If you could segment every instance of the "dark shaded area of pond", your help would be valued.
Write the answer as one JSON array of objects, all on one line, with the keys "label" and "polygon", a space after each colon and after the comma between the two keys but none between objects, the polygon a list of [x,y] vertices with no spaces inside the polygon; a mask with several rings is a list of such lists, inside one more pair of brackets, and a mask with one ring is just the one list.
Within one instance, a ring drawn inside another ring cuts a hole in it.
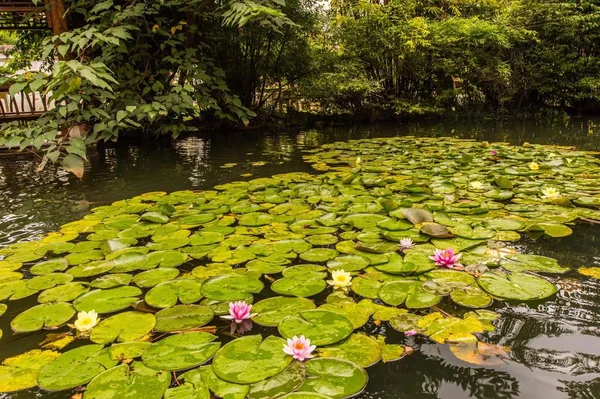
[{"label": "dark shaded area of pond", "polygon": [[[311,171],[310,167],[302,161],[302,150],[329,142],[361,138],[403,135],[452,136],[479,140],[574,145],[581,149],[600,150],[600,120],[573,119],[567,122],[544,123],[505,123],[499,124],[455,122],[329,128],[289,133],[235,132],[183,138],[165,146],[121,146],[92,152],[85,176],[81,181],[50,169],[35,173],[37,162],[33,155],[13,155],[0,153],[0,246],[23,240],[29,240],[85,215],[89,208],[155,190],[209,189],[225,182],[296,171]],[[400,398],[600,398],[600,281],[583,278],[572,272],[559,278],[560,292],[550,300],[540,303],[500,303],[496,308],[501,314],[496,331],[487,335],[487,341],[512,348],[509,359],[503,364],[494,366],[477,366],[458,360],[446,346],[433,344],[426,340],[409,338],[374,325],[368,326],[369,332],[389,334],[389,343],[402,342],[414,345],[416,353],[398,362],[377,365],[368,369],[370,381],[361,398],[385,399]],[[519,250],[557,258],[565,266],[600,266],[600,225],[578,224],[569,238],[519,242]],[[0,359],[34,349],[41,340],[39,335],[11,336],[9,322],[14,316],[32,304],[25,300],[10,304],[9,312],[0,318],[0,327],[4,332],[0,345]],[[70,397],[66,392],[53,394],[34,390],[8,395],[0,394],[0,398]],[[252,177],[240,177],[250,172]]]}]

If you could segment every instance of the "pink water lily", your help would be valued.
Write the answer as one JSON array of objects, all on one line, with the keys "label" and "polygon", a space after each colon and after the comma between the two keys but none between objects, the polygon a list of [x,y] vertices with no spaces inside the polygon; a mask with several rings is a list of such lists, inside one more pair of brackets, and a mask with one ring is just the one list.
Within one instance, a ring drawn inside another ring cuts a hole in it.
[{"label": "pink water lily", "polygon": [[414,241],[410,238],[404,238],[400,240],[400,246],[402,250],[409,249],[415,246]]},{"label": "pink water lily", "polygon": [[430,259],[434,260],[436,265],[449,268],[454,268],[458,261],[462,256],[462,254],[456,254],[452,248],[449,248],[445,250],[437,249],[434,251],[434,255],[430,256]]},{"label": "pink water lily", "polygon": [[287,339],[287,345],[284,345],[283,350],[286,354],[293,356],[293,358],[301,361],[312,358],[311,352],[313,352],[316,347],[315,345],[310,345],[310,340],[303,335],[300,337],[295,336],[291,339]]},{"label": "pink water lily", "polygon": [[241,335],[247,332],[252,330],[253,324],[251,320],[247,319],[248,320],[244,320],[240,323],[238,323],[234,321],[231,322],[231,326],[230,330],[231,334],[232,334],[236,333]]},{"label": "pink water lily", "polygon": [[417,334],[417,331],[414,329],[412,329],[404,332],[405,336],[410,337],[408,336],[413,336]]},{"label": "pink water lily", "polygon": [[233,302],[229,303],[229,314],[231,315],[225,316],[221,316],[221,318],[229,320],[233,320],[237,323],[240,323],[255,316],[257,313],[251,313],[252,305],[247,304],[243,301],[239,301],[237,302]]},{"label": "pink water lily", "polygon": [[491,150],[491,155],[494,156],[496,156],[498,153],[498,151],[494,149]]}]

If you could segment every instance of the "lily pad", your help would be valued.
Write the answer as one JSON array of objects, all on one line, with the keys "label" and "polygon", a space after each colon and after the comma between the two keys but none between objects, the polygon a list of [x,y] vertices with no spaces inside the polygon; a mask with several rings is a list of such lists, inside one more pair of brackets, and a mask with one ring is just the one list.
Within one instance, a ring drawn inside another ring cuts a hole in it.
[{"label": "lily pad", "polygon": [[0,391],[5,393],[18,391],[31,388],[37,385],[36,378],[40,369],[58,357],[60,353],[53,351],[32,350],[19,355],[5,359],[0,366]]},{"label": "lily pad", "polygon": [[349,336],[354,329],[352,323],[344,316],[329,311],[319,310],[309,310],[298,313],[300,314],[296,316],[290,316],[282,320],[278,327],[279,333],[285,338],[291,339],[294,336],[299,336],[303,335],[311,340],[311,344],[319,346],[333,344],[342,340]]},{"label": "lily pad", "polygon": [[327,262],[327,267],[334,270],[343,270],[349,272],[358,271],[363,269],[370,264],[369,260],[361,256],[353,255],[346,255],[344,256],[339,256]]},{"label": "lily pad", "polygon": [[[289,398],[301,399],[303,394],[317,394],[336,399],[341,399],[351,397],[361,392],[368,382],[368,376],[365,370],[355,363],[346,360],[330,358],[318,358],[306,362],[307,378],[293,396],[286,396]],[[315,398],[314,396],[305,396],[310,399]]]},{"label": "lily pad", "polygon": [[315,262],[319,263],[326,262],[335,258],[339,255],[337,250],[326,248],[313,248],[309,250],[300,254],[300,258],[305,261],[310,262]]},{"label": "lily pad", "polygon": [[81,295],[89,291],[90,289],[89,287],[80,282],[70,282],[68,283],[51,288],[45,290],[40,293],[38,297],[38,302],[42,303],[61,302],[70,302],[72,301]]},{"label": "lily pad", "polygon": [[437,304],[441,300],[441,296],[427,292],[423,287],[423,283],[419,281],[409,280],[403,281],[395,281],[389,282],[383,285],[378,294],[380,299],[387,304],[394,306],[405,304],[408,309],[417,309],[430,307]]},{"label": "lily pad", "polygon": [[92,380],[95,376],[108,369],[116,366],[118,362],[109,358],[107,349],[103,349],[103,345],[85,345],[66,352],[62,354],[42,368],[37,377],[37,383],[41,388],[51,391],[67,390],[87,383]]},{"label": "lily pad", "polygon": [[307,278],[293,277],[284,277],[274,282],[271,286],[271,290],[281,295],[284,295],[300,297],[308,297],[313,296],[323,291],[326,287],[326,282],[320,277],[313,277],[310,273]]},{"label": "lily pad", "polygon": [[98,314],[110,313],[125,309],[134,303],[142,293],[142,292],[138,287],[124,286],[115,288],[102,290],[94,290],[80,296],[72,303],[77,311],[88,311],[95,310]]},{"label": "lily pad", "polygon": [[344,359],[353,362],[362,367],[368,367],[373,365],[380,360],[382,352],[380,344],[374,339],[363,333],[356,333],[351,335],[345,340],[334,345],[316,349],[319,357]]},{"label": "lily pad", "polygon": [[53,328],[64,324],[72,318],[76,311],[70,303],[62,302],[57,303],[43,304],[32,307],[19,314],[11,322],[11,328],[16,332],[31,332],[40,330],[43,328]]},{"label": "lily pad", "polygon": [[282,297],[271,297],[258,302],[253,305],[252,312],[257,313],[257,316],[253,317],[252,321],[260,325],[267,327],[277,327],[279,324],[285,317],[298,315],[301,311],[315,309],[316,306],[313,301],[304,298]]},{"label": "lily pad", "polygon": [[157,308],[169,308],[174,306],[179,302],[183,304],[189,304],[197,302],[202,298],[201,289],[201,285],[195,281],[191,280],[181,279],[161,283],[152,288],[145,296],[145,300],[148,305]]},{"label": "lily pad", "polygon": [[136,361],[130,365],[124,364],[107,370],[95,377],[86,388],[85,395],[86,399],[122,398],[127,399],[141,398],[148,399],[161,399],[169,386],[171,381],[171,374],[164,371],[159,371],[146,367],[143,363]]},{"label": "lily pad", "polygon": [[206,306],[200,305],[178,305],[171,308],[164,309],[156,313],[156,323],[155,330],[161,332],[167,332],[180,331],[203,326],[210,322],[214,316],[213,310]]},{"label": "lily pad", "polygon": [[155,315],[148,313],[131,311],[117,314],[103,320],[96,326],[93,329],[90,336],[90,340],[95,343],[104,344],[110,343],[114,341],[123,342],[135,341],[142,338],[151,332],[156,323]]},{"label": "lily pad", "polygon": [[221,301],[236,301],[243,300],[251,294],[261,292],[264,286],[262,282],[252,277],[241,275],[223,275],[211,278],[202,284],[202,295],[209,299]]},{"label": "lily pad", "polygon": [[521,273],[512,273],[509,275],[502,275],[490,272],[483,275],[478,278],[478,284],[488,293],[496,297],[512,300],[538,300],[548,298],[557,292],[557,288],[553,284],[542,278],[532,275]]},{"label": "lily pad", "polygon": [[214,342],[217,338],[216,336],[205,332],[189,332],[170,336],[154,343],[143,353],[142,358],[144,365],[156,370],[173,370],[171,371],[183,370],[203,364],[212,358],[222,345],[218,342]]},{"label": "lily pad", "polygon": [[250,384],[257,383],[274,376],[285,370],[292,361],[292,357],[283,352],[283,348],[286,343],[284,339],[274,336],[269,336],[263,340],[262,335],[254,335],[240,338],[230,342],[221,348],[214,357],[212,366],[213,370],[218,377],[224,380],[238,384]]},{"label": "lily pad", "polygon": [[301,362],[297,361],[293,361],[283,372],[252,385],[248,394],[248,399],[266,399],[280,397],[285,394],[293,391],[299,387],[304,381],[306,374],[305,365]]}]

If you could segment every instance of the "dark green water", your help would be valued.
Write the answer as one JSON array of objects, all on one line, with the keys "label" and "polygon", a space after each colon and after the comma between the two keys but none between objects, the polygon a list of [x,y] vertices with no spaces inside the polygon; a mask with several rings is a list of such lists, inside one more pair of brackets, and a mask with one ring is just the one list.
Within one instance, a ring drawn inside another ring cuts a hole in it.
[{"label": "dark green water", "polygon": [[[34,239],[40,234],[56,230],[61,224],[81,218],[89,208],[155,190],[209,189],[215,185],[241,179],[240,174],[253,173],[252,178],[294,171],[310,171],[309,166],[302,162],[302,150],[329,142],[360,138],[406,135],[449,136],[521,144],[525,142],[570,145],[583,149],[600,151],[600,120],[572,120],[567,122],[488,124],[465,121],[430,124],[394,125],[323,129],[280,134],[255,132],[215,134],[181,139],[169,145],[153,146],[124,146],[92,152],[83,181],[48,169],[36,174],[36,159],[31,155],[11,155],[0,152],[0,246],[19,241]],[[415,353],[399,362],[377,365],[368,369],[370,381],[361,398],[385,399],[400,398],[584,398],[600,398],[600,281],[580,278],[576,273],[569,273],[558,281],[562,288],[556,296],[542,303],[499,303],[496,308],[501,314],[496,331],[487,335],[486,341],[513,348],[504,364],[492,366],[477,366],[459,360],[451,354],[447,346],[432,344],[428,340],[408,338],[375,325],[367,327],[372,334],[388,334],[389,343],[403,342],[415,346]],[[520,242],[521,250],[556,258],[565,266],[600,266],[600,225],[578,224],[572,236],[561,239]],[[9,321],[31,304],[24,300],[10,305],[8,312],[0,318],[0,327],[4,332],[0,345],[0,360],[33,348],[40,342],[40,335],[10,335]],[[33,390],[10,395],[0,394],[0,398],[67,398],[71,394],[61,393],[52,394]],[[220,168],[227,163],[237,163],[233,168]],[[252,166],[252,162],[267,162],[262,166]]]}]

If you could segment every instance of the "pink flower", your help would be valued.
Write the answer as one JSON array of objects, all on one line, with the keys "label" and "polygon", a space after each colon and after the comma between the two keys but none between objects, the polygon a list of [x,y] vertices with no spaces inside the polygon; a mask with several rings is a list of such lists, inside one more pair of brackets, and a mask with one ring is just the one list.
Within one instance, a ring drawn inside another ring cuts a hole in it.
[{"label": "pink flower", "polygon": [[404,238],[400,240],[400,246],[402,250],[409,249],[413,247],[414,247],[415,244],[411,238]]},{"label": "pink flower", "polygon": [[229,303],[229,311],[230,315],[226,316],[221,316],[221,318],[229,320],[233,320],[237,323],[240,323],[256,315],[250,313],[252,305],[247,304],[243,301],[239,301],[237,302],[233,302]]},{"label": "pink flower", "polygon": [[312,358],[311,352],[317,347],[314,345],[310,346],[310,340],[303,335],[299,338],[295,336],[291,339],[287,339],[287,345],[284,345],[283,350],[286,354],[293,356],[293,358],[301,361]]},{"label": "pink flower", "polygon": [[417,334],[417,331],[414,329],[412,329],[404,332],[405,336],[413,336]]},{"label": "pink flower", "polygon": [[455,254],[452,248],[445,249],[447,250],[436,249],[433,256],[430,256],[430,259],[434,260],[436,265],[449,268],[453,268],[461,257],[463,254]]},{"label": "pink flower", "polygon": [[498,154],[497,150],[493,149],[491,151],[491,155],[494,156],[496,156]]}]

